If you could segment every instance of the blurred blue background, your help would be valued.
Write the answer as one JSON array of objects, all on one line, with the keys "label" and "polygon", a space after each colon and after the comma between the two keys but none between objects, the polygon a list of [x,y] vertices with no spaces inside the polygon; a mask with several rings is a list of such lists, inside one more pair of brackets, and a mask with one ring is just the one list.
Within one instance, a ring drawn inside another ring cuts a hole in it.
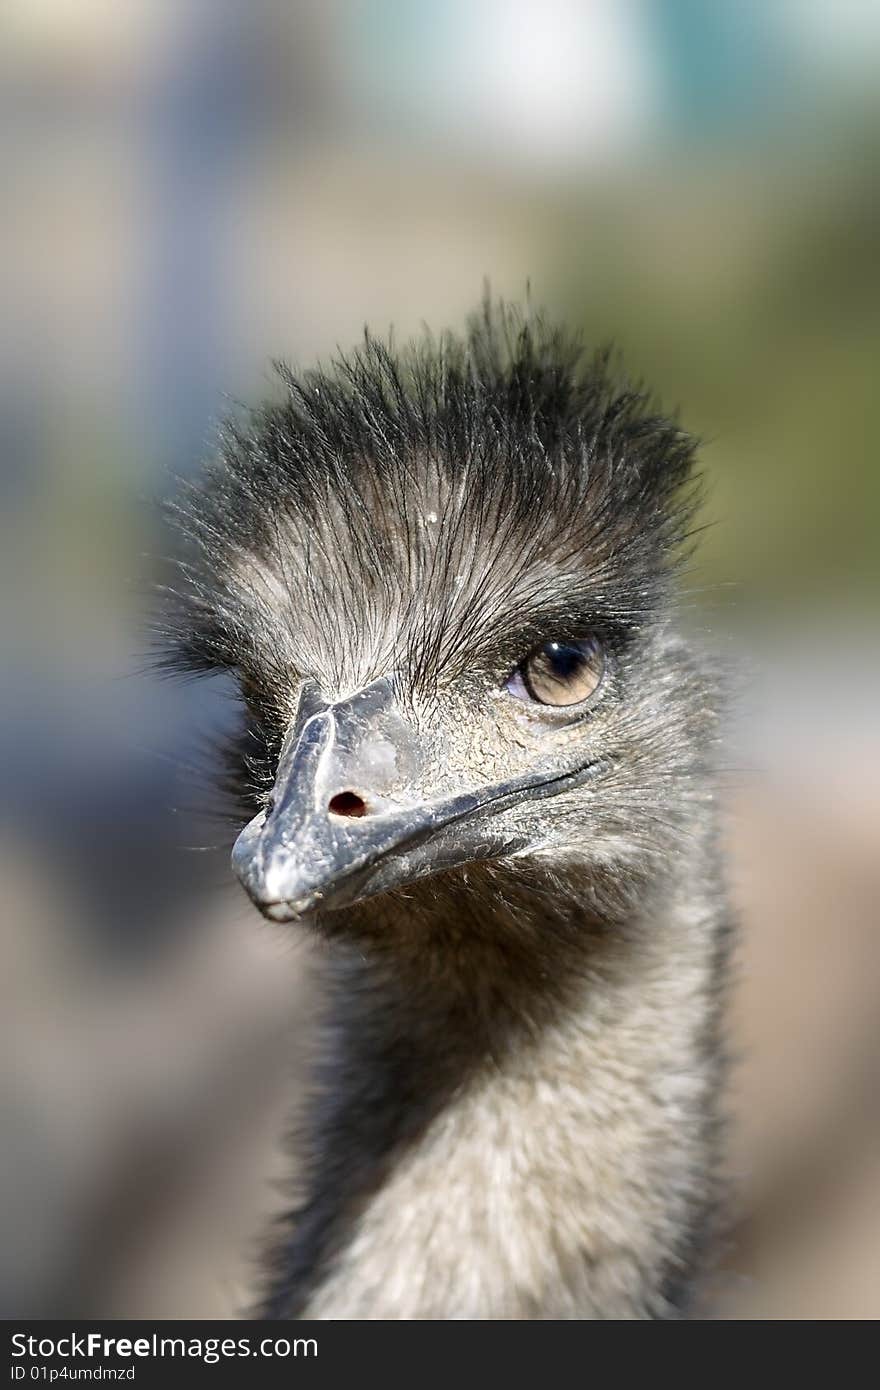
[{"label": "blurred blue background", "polygon": [[264,393],[273,355],[305,365],[362,333],[459,326],[489,277],[495,293],[542,304],[594,341],[615,340],[628,363],[704,441],[708,526],[694,573],[690,617],[744,678],[731,729],[730,858],[745,931],[729,1027],[740,1061],[731,1095],[732,1239],[712,1307],[722,1316],[860,1317],[880,1315],[880,945],[878,941],[880,474],[880,9],[868,0],[389,0],[7,0],[0,15],[0,155],[4,196],[0,258],[0,564],[3,658],[0,676],[0,1001],[0,1298],[5,1315],[224,1316],[248,1302],[251,1242],[273,1200],[267,1179],[284,1166],[276,1143],[294,1099],[307,1020],[307,948],[257,922],[229,883],[223,854],[186,852],[218,842],[199,790],[207,740],[233,716],[224,683],[172,687],[145,670],[145,593],[168,545],[155,504],[204,459],[228,402]]}]

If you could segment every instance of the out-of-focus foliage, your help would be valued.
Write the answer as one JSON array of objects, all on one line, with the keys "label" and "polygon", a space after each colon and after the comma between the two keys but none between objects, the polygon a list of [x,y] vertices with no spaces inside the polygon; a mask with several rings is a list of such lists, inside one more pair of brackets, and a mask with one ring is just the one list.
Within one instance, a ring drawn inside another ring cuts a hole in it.
[{"label": "out-of-focus foliage", "polygon": [[703,456],[708,486],[708,514],[723,521],[703,540],[705,573],[716,580],[738,577],[746,600],[764,595],[807,606],[832,591],[874,605],[880,580],[880,467],[880,395],[876,389],[880,372],[880,144],[864,136],[843,152],[826,149],[809,161],[801,150],[774,149],[760,166],[725,152],[686,177],[676,173],[629,189],[600,210],[582,213],[592,234],[583,259],[567,237],[556,249],[566,301],[591,332],[615,337],[628,363],[668,401],[682,400],[684,422],[706,439]]}]

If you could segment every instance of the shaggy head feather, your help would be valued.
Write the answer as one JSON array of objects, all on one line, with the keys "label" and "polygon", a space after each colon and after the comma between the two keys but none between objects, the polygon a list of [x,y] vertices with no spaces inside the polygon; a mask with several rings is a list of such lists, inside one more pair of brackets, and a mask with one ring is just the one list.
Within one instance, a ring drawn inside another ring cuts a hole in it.
[{"label": "shaggy head feather", "polygon": [[[232,669],[239,673],[251,716],[242,747],[248,770],[239,779],[251,811],[268,796],[283,734],[295,712],[303,680],[314,680],[329,699],[347,695],[377,676],[393,673],[397,701],[423,729],[447,725],[456,756],[436,768],[436,784],[466,780],[469,768],[493,762],[513,774],[580,738],[606,763],[605,775],[587,797],[573,793],[510,814],[511,823],[529,817],[534,849],[567,852],[588,842],[594,866],[665,854],[705,746],[708,708],[703,677],[670,626],[672,572],[693,511],[693,441],[673,422],[655,413],[647,396],[615,378],[607,351],[587,358],[573,337],[487,303],[462,337],[426,338],[399,353],[367,336],[358,352],[300,376],[279,365],[283,396],[223,430],[220,454],[178,504],[178,520],[194,548],[173,606],[173,664],[192,670]],[[597,633],[610,659],[604,697],[579,731],[540,729],[498,694],[510,672],[536,642]]]}]

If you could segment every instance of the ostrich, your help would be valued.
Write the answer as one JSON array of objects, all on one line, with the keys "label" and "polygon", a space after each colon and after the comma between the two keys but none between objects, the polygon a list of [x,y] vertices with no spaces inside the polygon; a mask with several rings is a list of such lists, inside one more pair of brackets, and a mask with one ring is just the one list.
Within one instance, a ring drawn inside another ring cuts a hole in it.
[{"label": "ostrich", "polygon": [[717,847],[713,760],[717,719],[713,677],[674,626],[675,575],[694,505],[693,441],[620,378],[607,352],[586,358],[576,340],[536,316],[485,303],[462,336],[425,337],[400,352],[368,335],[358,350],[299,376],[279,363],[282,396],[223,428],[218,454],[176,508],[191,546],[172,607],[173,661],[190,671],[233,670],[241,681],[244,729],[233,750],[233,776],[245,824],[231,854],[236,876],[264,917],[320,936],[324,1017],[301,1148],[300,1196],[270,1249],[261,1315],[272,1318],[431,1319],[659,1318],[684,1316],[691,1303],[717,1212],[718,1014],[729,932]]}]

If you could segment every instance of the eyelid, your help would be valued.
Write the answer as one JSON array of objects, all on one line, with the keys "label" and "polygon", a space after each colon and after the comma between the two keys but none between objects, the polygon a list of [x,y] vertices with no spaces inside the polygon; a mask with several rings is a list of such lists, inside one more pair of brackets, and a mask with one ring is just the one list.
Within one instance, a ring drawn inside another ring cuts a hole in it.
[{"label": "eyelid", "polygon": [[534,699],[529,690],[523,675],[521,668],[524,663],[520,662],[504,683],[504,689],[515,698],[535,703]]}]

